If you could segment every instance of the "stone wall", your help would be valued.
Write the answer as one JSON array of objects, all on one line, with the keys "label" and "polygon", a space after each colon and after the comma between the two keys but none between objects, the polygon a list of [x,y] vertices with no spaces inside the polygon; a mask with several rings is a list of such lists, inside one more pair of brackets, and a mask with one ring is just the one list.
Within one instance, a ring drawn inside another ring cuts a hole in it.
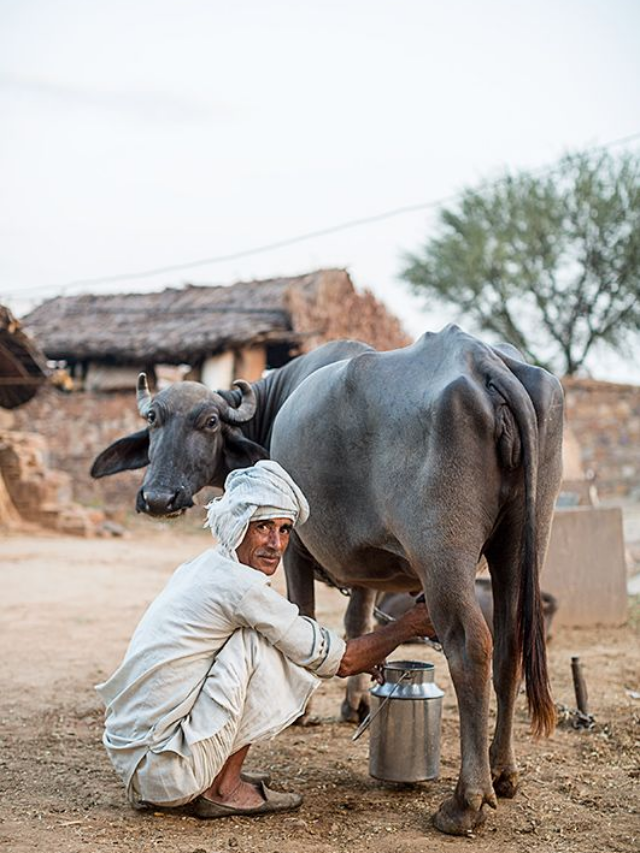
[{"label": "stone wall", "polygon": [[623,624],[627,618],[626,569],[621,507],[574,507],[557,510],[554,516],[548,553],[541,575],[541,588],[556,597],[559,606],[554,621],[554,628],[561,625],[576,626],[607,625],[614,626]]},{"label": "stone wall", "polygon": [[48,458],[44,461],[51,468],[59,469],[71,475],[74,500],[86,505],[103,506],[118,514],[134,509],[135,494],[142,477],[142,471],[127,472],[100,480],[93,480],[88,473],[95,456],[115,440],[140,429],[144,425],[138,413],[134,392],[100,393],[64,393],[50,387],[42,390],[31,402],[13,412],[13,429],[40,433],[46,440]]},{"label": "stone wall", "polygon": [[615,384],[588,379],[564,378],[566,420],[579,446],[582,465],[586,475],[592,474],[599,496],[604,499],[629,498],[640,500],[640,386]]},{"label": "stone wall", "polygon": [[42,434],[11,429],[0,429],[0,528],[5,530],[44,527],[68,534],[84,536],[105,535],[122,532],[121,528],[106,522],[103,511],[81,506],[72,499],[72,476],[65,471],[49,468],[45,461],[48,454],[47,442]]}]

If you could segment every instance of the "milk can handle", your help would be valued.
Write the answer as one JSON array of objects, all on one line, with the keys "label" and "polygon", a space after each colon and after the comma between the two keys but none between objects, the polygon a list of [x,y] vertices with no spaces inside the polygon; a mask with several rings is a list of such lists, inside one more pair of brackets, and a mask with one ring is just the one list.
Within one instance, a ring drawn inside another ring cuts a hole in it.
[{"label": "milk can handle", "polygon": [[392,689],[388,696],[383,700],[373,715],[369,712],[352,737],[352,741],[356,741],[366,730],[386,705],[402,682],[411,675],[411,670],[406,670]]}]

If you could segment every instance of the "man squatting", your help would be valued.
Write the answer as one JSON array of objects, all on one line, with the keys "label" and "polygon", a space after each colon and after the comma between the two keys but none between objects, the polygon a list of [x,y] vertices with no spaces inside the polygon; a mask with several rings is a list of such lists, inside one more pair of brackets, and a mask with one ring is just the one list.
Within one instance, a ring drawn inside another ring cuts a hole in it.
[{"label": "man squatting", "polygon": [[337,634],[298,612],[298,608],[270,587],[269,583],[287,546],[293,525],[306,522],[309,506],[299,487],[281,466],[272,461],[262,461],[250,468],[233,471],[227,479],[225,495],[209,504],[208,523],[219,544],[179,567],[144,615],[131,640],[123,662],[109,680],[96,687],[106,706],[106,724],[103,742],[133,806],[177,807],[193,801],[194,813],[201,818],[259,814],[298,808],[303,799],[299,794],[276,792],[267,787],[268,774],[241,772],[250,745],[276,735],[300,716],[321,679],[367,672],[374,673],[390,652],[413,636],[429,634],[433,630],[424,604],[414,607],[397,622],[345,643]]}]

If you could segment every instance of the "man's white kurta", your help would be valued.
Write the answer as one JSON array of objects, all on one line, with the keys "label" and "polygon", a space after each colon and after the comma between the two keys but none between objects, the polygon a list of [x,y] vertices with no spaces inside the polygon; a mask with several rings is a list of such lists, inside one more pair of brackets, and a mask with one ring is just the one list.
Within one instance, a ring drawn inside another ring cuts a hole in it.
[{"label": "man's white kurta", "polygon": [[[231,707],[225,681],[215,670],[216,656],[238,629],[252,629],[297,667],[277,669],[271,689],[259,700],[274,722],[273,735],[292,719],[282,719],[281,695],[297,692],[296,713],[301,713],[319,678],[335,676],[345,651],[345,642],[335,633],[300,615],[297,607],[271,588],[268,577],[259,571],[239,563],[218,547],[179,567],[161,594],[150,606],[135,631],[122,664],[108,681],[96,687],[106,705],[106,727],[103,740],[115,768],[129,790],[134,771],[149,752],[156,754],[166,751],[188,758],[194,745],[215,737],[242,708]],[[307,671],[303,679],[286,676],[300,667]],[[243,648],[242,644],[230,644],[231,648]],[[286,685],[275,682],[286,677]]]}]

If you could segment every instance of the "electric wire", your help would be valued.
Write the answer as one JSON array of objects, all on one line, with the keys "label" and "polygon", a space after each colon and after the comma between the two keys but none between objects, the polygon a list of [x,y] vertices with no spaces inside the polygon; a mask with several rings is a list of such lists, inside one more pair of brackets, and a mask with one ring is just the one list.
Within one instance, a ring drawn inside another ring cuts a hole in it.
[{"label": "electric wire", "polygon": [[[236,260],[260,254],[350,229],[364,226],[410,213],[435,209],[456,201],[470,190],[466,188],[448,196],[389,209],[373,215],[346,220],[339,223],[231,253],[225,254],[131,272],[126,272],[110,275],[75,279],[62,284],[39,285],[3,294],[5,296],[22,296],[26,294],[49,290],[61,293],[70,288],[96,286],[137,279],[143,279]],[[553,162],[535,169],[518,171],[517,176],[541,177],[559,170],[567,156],[587,156],[638,140],[640,136],[640,131],[632,134],[564,156]],[[512,177],[511,173],[506,173],[499,178],[481,183],[476,191],[489,189],[507,181]]]}]

